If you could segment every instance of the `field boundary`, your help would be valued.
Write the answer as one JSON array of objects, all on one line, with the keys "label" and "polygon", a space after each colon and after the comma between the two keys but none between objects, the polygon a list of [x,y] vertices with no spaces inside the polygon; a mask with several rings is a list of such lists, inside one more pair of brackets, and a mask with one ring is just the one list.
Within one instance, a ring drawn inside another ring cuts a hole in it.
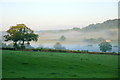
[{"label": "field boundary", "polygon": [[16,50],[13,48],[0,48],[0,50],[8,50],[21,51],[28,51],[41,52],[55,52],[68,53],[74,53],[87,54],[98,54],[111,55],[120,55],[120,53],[110,52],[90,52],[86,51],[74,50],[68,50],[54,49],[41,49],[43,48],[39,49],[26,49],[20,50]]}]

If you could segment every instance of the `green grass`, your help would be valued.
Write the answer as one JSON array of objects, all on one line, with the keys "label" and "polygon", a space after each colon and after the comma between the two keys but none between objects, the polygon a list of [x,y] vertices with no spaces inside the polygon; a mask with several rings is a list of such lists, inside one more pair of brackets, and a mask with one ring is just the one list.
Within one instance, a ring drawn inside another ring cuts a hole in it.
[{"label": "green grass", "polygon": [[68,53],[61,53],[53,52],[55,53],[49,52],[39,52],[21,51],[17,51],[3,50],[3,78],[117,78],[118,76],[118,56],[116,55],[110,55],[92,54],[86,54]]}]

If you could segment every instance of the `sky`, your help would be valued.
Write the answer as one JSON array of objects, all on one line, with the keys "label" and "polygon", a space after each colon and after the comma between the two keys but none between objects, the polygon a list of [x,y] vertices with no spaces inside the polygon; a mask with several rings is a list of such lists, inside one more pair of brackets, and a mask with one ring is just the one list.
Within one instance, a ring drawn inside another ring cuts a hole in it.
[{"label": "sky", "polygon": [[43,30],[48,30],[65,29],[70,29],[74,27],[78,27],[81,28],[86,26],[90,24],[100,23],[110,19],[114,19],[118,18],[118,1],[120,0],[0,0],[0,25],[2,30],[6,30],[10,28],[10,26],[14,26],[17,24],[24,24],[34,30],[38,30],[36,31]]}]

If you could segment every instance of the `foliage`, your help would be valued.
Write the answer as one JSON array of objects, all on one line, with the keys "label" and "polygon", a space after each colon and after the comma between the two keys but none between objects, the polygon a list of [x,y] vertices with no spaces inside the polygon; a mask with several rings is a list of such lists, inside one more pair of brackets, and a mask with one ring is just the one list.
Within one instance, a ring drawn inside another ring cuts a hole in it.
[{"label": "foliage", "polygon": [[62,46],[58,41],[54,46],[55,49],[66,49],[66,48]]},{"label": "foliage", "polygon": [[60,38],[60,41],[65,41],[66,39],[64,35],[63,34]]},{"label": "foliage", "polygon": [[30,41],[37,41],[38,37],[38,35],[34,33],[35,32],[26,26],[27,25],[22,24],[18,24],[15,26],[11,26],[9,30],[6,31],[8,34],[3,37],[5,37],[5,41],[13,41],[14,48],[18,49],[16,48],[18,48],[18,41],[20,46],[21,45],[22,50],[24,48],[25,48],[24,44],[25,40],[28,44]]},{"label": "foliage", "polygon": [[73,27],[73,30],[77,31],[81,29],[78,27]]},{"label": "foliage", "polygon": [[93,31],[102,31],[104,29],[105,30],[118,28],[118,22],[120,22],[120,19],[115,19],[111,20],[108,20],[102,23],[91,24],[81,29],[81,31],[85,31],[87,32],[90,31],[88,32]]},{"label": "foliage", "polygon": [[108,42],[103,42],[99,44],[99,47],[102,52],[104,52],[112,50],[112,45]]}]

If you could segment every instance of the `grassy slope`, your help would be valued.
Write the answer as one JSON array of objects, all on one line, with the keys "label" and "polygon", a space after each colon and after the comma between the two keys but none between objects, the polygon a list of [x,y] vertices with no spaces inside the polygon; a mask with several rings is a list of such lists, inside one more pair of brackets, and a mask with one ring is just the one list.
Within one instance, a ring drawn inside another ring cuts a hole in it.
[{"label": "grassy slope", "polygon": [[3,78],[96,78],[94,77],[101,78],[112,78],[117,77],[117,65],[118,60],[117,56],[113,55],[105,55],[85,54],[67,53],[57,53],[45,52],[41,52],[17,51],[11,51],[3,50]]}]

